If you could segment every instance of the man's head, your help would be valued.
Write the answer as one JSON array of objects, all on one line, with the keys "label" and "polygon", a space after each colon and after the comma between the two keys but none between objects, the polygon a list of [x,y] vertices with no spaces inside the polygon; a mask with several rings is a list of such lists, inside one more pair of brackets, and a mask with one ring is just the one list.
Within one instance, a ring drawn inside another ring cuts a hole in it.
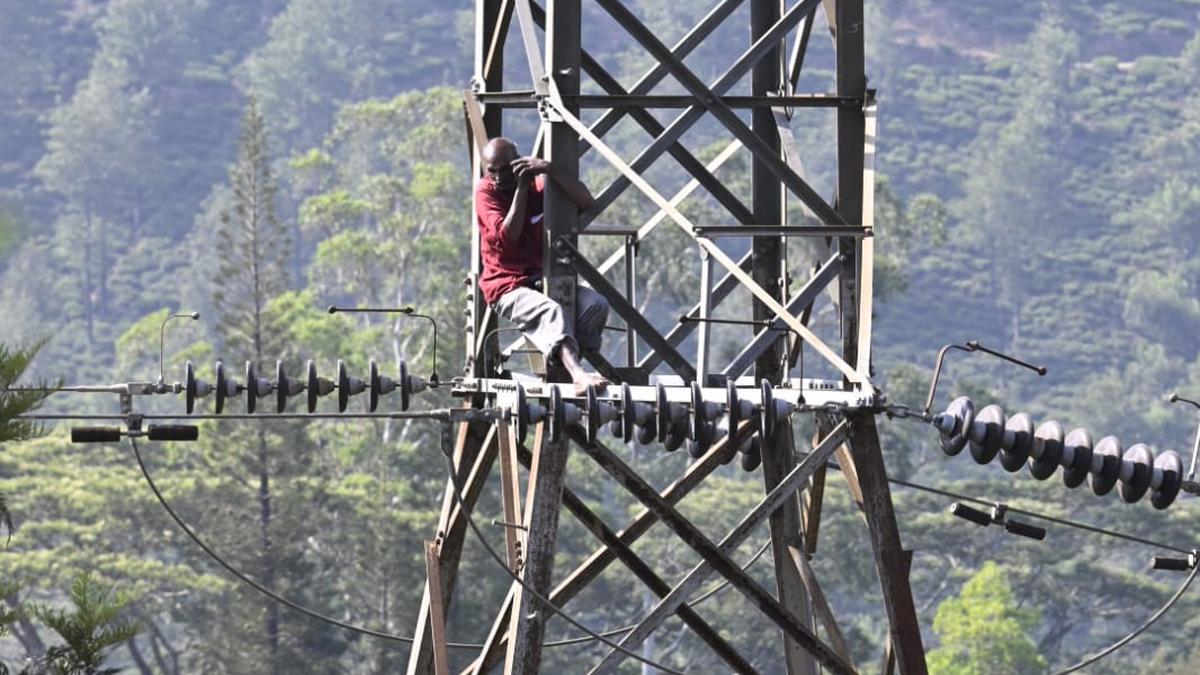
[{"label": "man's head", "polygon": [[490,140],[485,146],[482,152],[482,157],[484,168],[487,174],[494,182],[497,188],[504,192],[510,192],[516,189],[516,179],[510,163],[519,158],[518,149],[512,141],[503,137],[498,137]]}]

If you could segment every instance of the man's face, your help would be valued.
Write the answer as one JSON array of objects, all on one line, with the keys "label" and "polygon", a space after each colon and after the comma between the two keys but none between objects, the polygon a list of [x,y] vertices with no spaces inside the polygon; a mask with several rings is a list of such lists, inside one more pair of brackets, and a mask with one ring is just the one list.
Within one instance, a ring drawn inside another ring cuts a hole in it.
[{"label": "man's face", "polygon": [[516,178],[510,163],[517,158],[515,148],[505,147],[486,153],[483,158],[485,170],[494,183],[497,189],[506,193],[514,191],[516,187]]}]

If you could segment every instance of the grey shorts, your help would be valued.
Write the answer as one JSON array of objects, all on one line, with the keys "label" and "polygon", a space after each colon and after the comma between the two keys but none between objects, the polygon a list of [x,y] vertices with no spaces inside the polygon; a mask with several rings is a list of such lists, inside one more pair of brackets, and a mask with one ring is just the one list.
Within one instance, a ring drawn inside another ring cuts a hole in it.
[{"label": "grey shorts", "polygon": [[492,305],[498,315],[514,323],[544,356],[550,358],[564,341],[569,341],[578,350],[600,350],[603,329],[608,317],[609,307],[606,300],[593,289],[580,285],[576,292],[576,320],[573,328],[566,325],[561,305],[539,291],[524,287],[520,287],[506,293]]}]

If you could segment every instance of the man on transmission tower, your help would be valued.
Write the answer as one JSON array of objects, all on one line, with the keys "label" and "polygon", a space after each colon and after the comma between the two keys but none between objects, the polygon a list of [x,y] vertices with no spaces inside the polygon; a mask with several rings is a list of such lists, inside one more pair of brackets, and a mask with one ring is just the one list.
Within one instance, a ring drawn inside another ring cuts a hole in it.
[{"label": "man on transmission tower", "polygon": [[544,252],[544,193],[547,175],[582,211],[591,208],[594,198],[583,183],[559,170],[549,161],[534,157],[520,157],[515,144],[507,138],[499,137],[490,140],[483,150],[482,157],[487,176],[478,182],[474,197],[481,237],[480,249],[483,269],[479,284],[486,302],[501,316],[513,322],[548,360],[558,357],[581,394],[588,384],[601,387],[608,383],[604,378],[583,368],[579,356],[581,349],[598,351],[609,308],[604,298],[590,287],[578,286],[576,293],[576,318],[574,327],[567,325],[561,305],[544,294],[542,271]]}]

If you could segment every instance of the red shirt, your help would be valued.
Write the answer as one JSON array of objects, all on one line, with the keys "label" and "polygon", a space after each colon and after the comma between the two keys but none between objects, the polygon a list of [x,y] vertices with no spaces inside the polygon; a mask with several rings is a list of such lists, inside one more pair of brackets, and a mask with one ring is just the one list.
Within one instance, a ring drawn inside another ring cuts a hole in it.
[{"label": "red shirt", "polygon": [[526,200],[525,219],[520,236],[515,243],[505,242],[503,234],[503,224],[513,199],[499,191],[490,177],[480,178],[475,189],[474,198],[480,236],[480,250],[483,270],[478,284],[487,303],[493,303],[506,293],[522,285],[525,280],[542,274],[544,243],[544,176],[538,175],[530,187]]}]

